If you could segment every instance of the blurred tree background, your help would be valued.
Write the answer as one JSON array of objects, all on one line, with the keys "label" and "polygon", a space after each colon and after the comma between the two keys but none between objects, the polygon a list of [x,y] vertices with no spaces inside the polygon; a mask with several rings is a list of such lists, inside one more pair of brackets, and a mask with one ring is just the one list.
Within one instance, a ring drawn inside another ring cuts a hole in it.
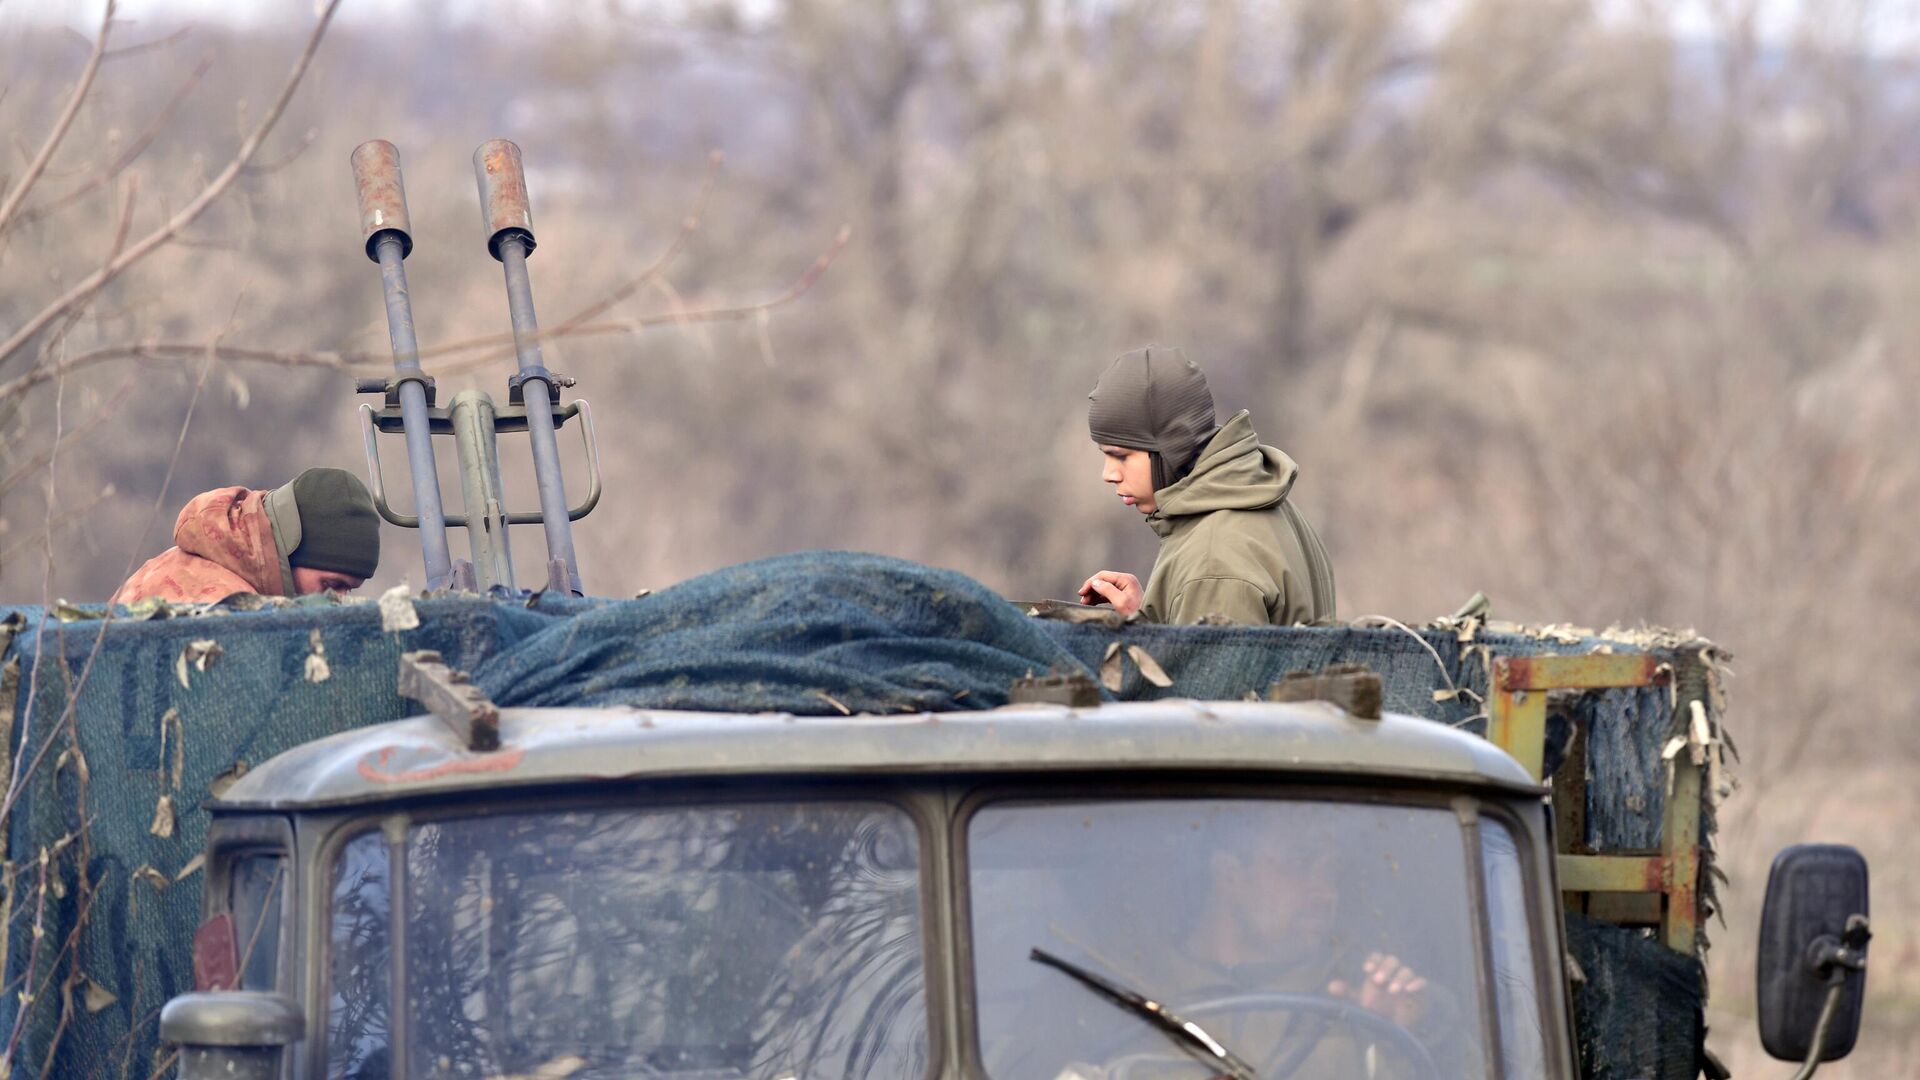
[{"label": "blurred tree background", "polygon": [[[544,326],[616,297],[546,355],[598,409],[609,492],[576,533],[589,592],[623,596],[756,556],[816,546],[873,550],[959,568],[1014,596],[1068,596],[1093,569],[1148,570],[1155,537],[1105,492],[1084,426],[1084,394],[1112,355],[1145,342],[1181,345],[1208,370],[1223,416],[1241,407],[1304,467],[1295,496],[1334,554],[1344,614],[1431,618],[1484,589],[1498,617],[1534,622],[1691,626],[1734,650],[1733,723],[1744,786],[1721,815],[1732,903],[1714,960],[1714,1045],[1741,1075],[1767,1069],[1752,1030],[1750,960],[1759,894],[1772,850],[1800,838],[1854,842],[1874,858],[1877,937],[1862,1048],[1833,1077],[1895,1075],[1920,1062],[1920,870],[1912,861],[1920,670],[1920,446],[1906,436],[1920,408],[1920,53],[1908,5],[1872,0],[1710,0],[1678,6],[1647,0],[788,0],[574,4],[503,1],[343,11],[281,121],[203,215],[0,358],[0,595],[17,602],[105,598],[133,564],[165,547],[178,505],[213,485],[273,486],[312,463],[361,468],[351,377],[389,364],[378,277],[356,231],[348,152],[375,136],[402,148],[417,247],[407,266],[424,347],[506,331],[500,271],[483,249],[468,155],[484,138],[511,137],[525,149],[539,250],[530,263]],[[206,191],[269,108],[316,17],[304,2],[258,3],[240,20],[192,21],[193,4],[126,3],[96,64],[97,3],[0,8],[0,194],[34,186],[0,222],[0,340]],[[510,359],[472,348],[427,361],[445,396],[470,385],[501,394]],[[416,538],[391,529],[379,588],[420,574]],[[95,72],[55,153],[36,160],[88,70]],[[537,537],[519,544],[521,580],[540,580]],[[838,254],[807,290],[779,301],[823,253]],[[533,506],[524,469],[508,493]]]}]

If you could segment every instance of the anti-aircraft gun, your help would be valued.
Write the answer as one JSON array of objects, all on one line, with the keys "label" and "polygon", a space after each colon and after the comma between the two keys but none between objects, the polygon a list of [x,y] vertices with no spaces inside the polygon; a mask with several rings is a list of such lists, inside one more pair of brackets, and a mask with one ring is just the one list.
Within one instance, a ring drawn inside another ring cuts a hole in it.
[{"label": "anti-aircraft gun", "polygon": [[[1526,631],[1469,612],[1425,626],[1173,627],[1006,601],[960,574],[874,556],[809,552],[731,568],[632,601],[584,598],[567,524],[599,497],[568,507],[553,430],[578,419],[593,461],[591,415],[541,363],[525,259],[533,241],[517,147],[494,141],[476,154],[489,251],[505,267],[519,363],[506,407],[472,391],[440,408],[414,336],[403,262],[413,243],[394,148],[375,141],[354,153],[367,254],[381,265],[397,369],[365,416],[370,475],[388,521],[419,527],[429,593],[370,604],[242,598],[191,610],[17,610],[0,628],[0,715],[10,719],[11,780],[2,1075],[335,1078],[1237,1077],[1687,1078],[1717,1074],[1703,1031],[1705,926],[1717,903],[1713,837],[1728,752],[1717,648],[1686,635]],[[1774,865],[1758,951],[1760,1023],[1767,1050],[1812,1069],[1850,1050],[1859,1029],[1868,931],[1865,863],[1850,848],[1789,848]],[[508,512],[495,436],[523,429],[533,445],[540,511]],[[515,590],[507,530],[538,523],[549,545],[545,589]],[[405,434],[415,513],[395,511],[379,481],[378,434]],[[442,509],[431,443],[455,438],[465,511]],[[452,561],[446,526],[467,527],[471,559]]]}]

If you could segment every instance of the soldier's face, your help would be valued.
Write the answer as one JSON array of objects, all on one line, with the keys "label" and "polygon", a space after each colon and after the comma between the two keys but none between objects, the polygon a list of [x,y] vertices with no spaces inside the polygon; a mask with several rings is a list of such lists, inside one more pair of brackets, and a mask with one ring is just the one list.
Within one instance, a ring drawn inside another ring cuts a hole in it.
[{"label": "soldier's face", "polygon": [[1122,502],[1144,514],[1150,514],[1156,509],[1155,492],[1152,481],[1151,457],[1147,451],[1130,449],[1114,445],[1099,444],[1103,462],[1102,480],[1115,486],[1116,493]]},{"label": "soldier's face", "polygon": [[365,579],[335,571],[319,570],[308,567],[292,567],[296,595],[309,595],[326,591],[349,592],[360,587]]},{"label": "soldier's face", "polygon": [[1301,942],[1320,941],[1331,931],[1338,908],[1337,859],[1331,852],[1308,850],[1283,842],[1256,845],[1252,851],[1236,854],[1216,853],[1214,869],[1215,885],[1241,901],[1237,907],[1243,936],[1249,945],[1268,947],[1296,939]]}]

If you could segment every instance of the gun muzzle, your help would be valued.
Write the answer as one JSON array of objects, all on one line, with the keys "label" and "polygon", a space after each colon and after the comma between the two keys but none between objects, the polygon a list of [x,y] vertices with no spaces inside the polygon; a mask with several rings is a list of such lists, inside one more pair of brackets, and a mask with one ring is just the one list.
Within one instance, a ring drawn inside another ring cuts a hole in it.
[{"label": "gun muzzle", "polygon": [[509,139],[493,139],[476,148],[473,158],[488,251],[498,260],[502,260],[501,243],[507,235],[518,235],[521,239],[524,252],[530,254],[536,245],[531,223],[529,204],[520,148]]},{"label": "gun muzzle", "polygon": [[398,149],[387,140],[372,140],[359,145],[351,156],[366,252],[371,261],[379,262],[378,247],[384,237],[393,236],[400,240],[402,259],[411,253],[410,221],[402,181]]}]

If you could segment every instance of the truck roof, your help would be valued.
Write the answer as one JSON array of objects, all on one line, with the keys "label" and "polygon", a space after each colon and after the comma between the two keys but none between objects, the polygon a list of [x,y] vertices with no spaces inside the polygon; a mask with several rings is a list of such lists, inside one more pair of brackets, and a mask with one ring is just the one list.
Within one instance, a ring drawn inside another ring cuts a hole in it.
[{"label": "truck roof", "polygon": [[1542,789],[1513,758],[1482,739],[1429,720],[1389,713],[1378,720],[1355,719],[1331,704],[1170,700],[1077,707],[1020,704],[986,711],[808,717],[779,713],[735,714],[613,708],[508,708],[500,713],[501,747],[489,752],[468,751],[450,727],[431,715],[370,726],[310,742],[280,754],[241,777],[212,805],[218,809],[314,809],[451,793],[643,779],[908,775],[943,772],[1122,771],[1218,770],[1421,781],[1534,793]]}]

